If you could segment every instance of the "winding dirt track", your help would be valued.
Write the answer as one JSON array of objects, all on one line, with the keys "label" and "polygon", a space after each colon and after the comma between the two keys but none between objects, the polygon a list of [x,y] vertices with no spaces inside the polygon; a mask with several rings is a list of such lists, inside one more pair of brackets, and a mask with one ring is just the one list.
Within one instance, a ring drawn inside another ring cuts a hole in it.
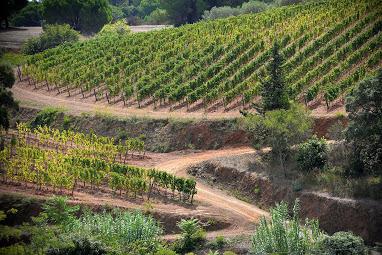
[{"label": "winding dirt track", "polygon": [[[198,182],[197,186],[198,192],[195,198],[197,202],[204,203],[208,205],[210,211],[217,213],[226,218],[232,223],[232,226],[228,229],[208,233],[210,237],[218,235],[233,236],[231,235],[245,234],[253,231],[253,223],[257,223],[261,216],[267,216],[268,214],[255,206],[242,201],[227,194],[220,190],[211,187],[202,183]],[[159,164],[155,167],[170,172],[179,176],[187,176],[186,169],[190,165],[220,156],[233,155],[237,155],[255,152],[250,148],[244,147],[242,148],[233,148],[221,150],[207,151],[193,155],[188,155],[178,159],[170,160]]]},{"label": "winding dirt track", "polygon": [[[261,216],[269,214],[255,206],[237,199],[222,191],[209,186],[198,181],[197,186],[198,194],[195,195],[195,200],[194,205],[185,205],[163,200],[155,200],[152,204],[154,208],[153,210],[161,214],[172,214],[184,217],[193,217],[200,216],[206,218],[215,218],[231,224],[228,228],[216,231],[208,232],[207,237],[212,238],[221,235],[227,236],[247,235],[253,233],[255,226]],[[172,153],[168,154],[161,154],[149,153],[154,157],[154,162],[149,161],[140,163],[141,166],[148,165],[153,166],[159,169],[164,170],[179,176],[187,176],[186,168],[191,165],[202,161],[225,155],[238,155],[248,153],[252,153],[253,149],[245,147],[239,148],[229,148],[220,150],[216,150],[179,154]],[[141,200],[128,200],[100,192],[93,194],[81,191],[76,191],[72,202],[80,204],[84,204],[96,206],[103,205],[107,205],[128,208],[145,208],[145,203]],[[38,197],[45,197],[52,194],[33,193],[33,189],[19,186],[0,185],[0,193],[19,193],[31,195]],[[177,237],[176,235],[167,235],[163,237],[169,241]]]}]

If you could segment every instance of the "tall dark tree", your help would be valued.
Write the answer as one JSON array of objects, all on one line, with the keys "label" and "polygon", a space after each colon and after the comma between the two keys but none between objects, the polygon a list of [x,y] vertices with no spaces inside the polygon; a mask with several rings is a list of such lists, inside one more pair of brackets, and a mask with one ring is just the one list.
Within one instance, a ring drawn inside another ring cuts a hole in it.
[{"label": "tall dark tree", "polygon": [[346,101],[346,110],[349,114],[349,125],[346,132],[346,139],[352,146],[354,155],[352,158],[352,162],[351,166],[354,174],[365,174],[382,175],[382,70],[379,70],[377,77],[365,80],[359,83],[359,85],[351,92]]},{"label": "tall dark tree", "polygon": [[171,20],[174,25],[180,25],[188,23],[193,23],[199,20],[204,11],[210,9],[215,6],[219,7],[220,6],[237,6],[248,0],[160,0],[161,8],[166,10]]},{"label": "tall dark tree", "polygon": [[8,20],[11,15],[25,7],[28,3],[28,0],[3,0],[1,1],[0,2],[0,27],[3,28],[3,21],[5,24],[5,28],[8,28],[9,26],[9,22]]},{"label": "tall dark tree", "polygon": [[203,12],[206,8],[206,3],[202,0],[161,0],[161,7],[166,10],[172,23],[176,26],[188,23],[192,23],[198,20]]},{"label": "tall dark tree", "polygon": [[0,64],[0,127],[4,129],[8,129],[10,125],[9,124],[9,117],[8,110],[11,108],[18,108],[18,104],[14,101],[12,94],[12,92],[8,90],[8,89],[12,87],[15,81],[15,79],[13,71],[11,66],[7,64]]},{"label": "tall dark tree", "polygon": [[262,94],[262,106],[264,111],[269,111],[279,109],[289,109],[289,103],[286,85],[284,80],[282,66],[283,62],[283,58],[279,52],[279,46],[277,42],[273,44],[271,55],[272,53],[271,61],[268,67],[268,72],[269,78],[263,82],[261,96]]},{"label": "tall dark tree", "polygon": [[40,2],[34,1],[33,2],[29,2],[27,6],[22,9],[14,15],[12,17],[10,21],[12,26],[41,26],[42,17],[41,10],[42,5]]},{"label": "tall dark tree", "polygon": [[111,21],[111,10],[107,0],[44,0],[42,3],[42,7],[43,17],[48,24],[68,24],[74,29],[83,33],[89,33],[98,32],[103,26],[105,24]]}]

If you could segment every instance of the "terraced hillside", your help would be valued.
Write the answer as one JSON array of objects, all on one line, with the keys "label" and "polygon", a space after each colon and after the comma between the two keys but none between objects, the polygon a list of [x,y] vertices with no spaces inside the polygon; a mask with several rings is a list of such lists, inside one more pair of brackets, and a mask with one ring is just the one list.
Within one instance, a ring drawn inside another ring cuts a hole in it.
[{"label": "terraced hillside", "polygon": [[274,8],[262,13],[199,23],[182,27],[129,35],[99,36],[93,39],[70,45],[61,46],[30,57],[22,70],[23,76],[28,77],[31,85],[41,84],[49,89],[55,88],[60,92],[78,91],[83,97],[94,94],[96,100],[104,96],[110,102],[123,101],[125,105],[168,105],[172,108],[197,109],[201,107],[219,107],[227,110],[239,105],[247,105],[258,98],[261,81],[266,78],[266,66],[269,61],[271,45],[278,40],[285,60],[284,70],[291,97],[313,103],[325,100],[327,105],[346,94],[357,81],[375,72],[382,64],[382,2],[378,0],[327,0],[280,8]]}]

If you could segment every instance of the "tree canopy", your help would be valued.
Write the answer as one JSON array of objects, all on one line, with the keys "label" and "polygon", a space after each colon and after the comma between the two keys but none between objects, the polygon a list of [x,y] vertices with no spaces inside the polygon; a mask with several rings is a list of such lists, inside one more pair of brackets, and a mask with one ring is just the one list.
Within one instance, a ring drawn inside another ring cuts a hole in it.
[{"label": "tree canopy", "polygon": [[382,175],[382,90],[382,70],[379,70],[377,77],[364,80],[351,92],[346,101],[346,110],[349,114],[349,125],[346,134],[346,140],[352,144],[354,154],[352,167],[355,172],[359,174],[367,174]]},{"label": "tree canopy", "polygon": [[5,28],[8,28],[9,26],[9,22],[8,20],[11,15],[25,7],[28,3],[28,0],[2,0],[0,3],[0,28],[4,28],[3,27],[2,25],[4,20],[5,24]]},{"label": "tree canopy", "polygon": [[107,0],[44,0],[42,3],[42,10],[44,18],[48,24],[68,24],[74,29],[83,33],[91,33],[98,32],[103,26],[105,24],[111,21],[111,10]]},{"label": "tree canopy", "polygon": [[293,103],[289,109],[281,109],[265,112],[265,115],[258,115],[248,114],[244,121],[244,125],[247,129],[253,135],[255,146],[268,146],[272,147],[272,152],[279,162],[282,169],[285,174],[285,162],[289,154],[291,146],[299,143],[306,139],[310,133],[312,125],[312,120],[307,110],[303,106]]},{"label": "tree canopy", "polygon": [[14,15],[12,17],[10,21],[12,26],[41,26],[42,18],[41,10],[42,4],[34,1],[35,2],[30,2],[22,9]]}]

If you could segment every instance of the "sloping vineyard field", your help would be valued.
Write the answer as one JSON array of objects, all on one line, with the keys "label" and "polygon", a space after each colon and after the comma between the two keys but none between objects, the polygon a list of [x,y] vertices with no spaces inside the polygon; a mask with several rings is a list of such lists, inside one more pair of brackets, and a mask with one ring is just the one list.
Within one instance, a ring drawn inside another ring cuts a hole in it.
[{"label": "sloping vineyard field", "polygon": [[204,22],[164,30],[127,35],[99,36],[93,39],[70,45],[64,45],[30,57],[27,62],[21,69],[22,76],[27,78],[31,86],[38,84],[45,87],[70,94],[72,90],[81,93],[83,97],[91,95],[96,99],[106,98],[108,102],[123,101],[125,105],[132,104],[139,106],[151,104],[155,107],[165,104],[169,105],[170,109],[179,108],[191,109],[196,105],[210,106],[215,104],[226,109],[235,104],[245,105],[253,102],[259,94],[262,80],[267,78],[266,68],[270,58],[270,50],[273,43],[278,42],[285,60],[284,69],[290,96],[307,102],[325,101],[328,106],[334,101],[342,97],[360,80],[372,74],[381,67],[382,53],[382,2],[378,0],[326,0],[279,8],[273,8],[262,13]]},{"label": "sloping vineyard field", "polygon": [[127,139],[124,143],[116,143],[113,139],[93,134],[86,134],[69,131],[61,131],[47,127],[39,127],[31,131],[25,124],[19,124],[16,135],[5,149],[0,152],[1,167],[5,170],[1,173],[3,181],[28,185],[32,184],[38,190],[47,190],[53,192],[69,192],[73,195],[74,191],[80,187],[94,190],[109,189],[121,195],[146,198],[149,200],[152,194],[160,194],[160,191],[170,194],[172,199],[177,198],[182,201],[192,203],[193,197],[196,192],[196,182],[192,179],[177,177],[164,171],[142,168],[125,164],[128,156],[143,156],[144,143],[138,139],[134,138]]}]

